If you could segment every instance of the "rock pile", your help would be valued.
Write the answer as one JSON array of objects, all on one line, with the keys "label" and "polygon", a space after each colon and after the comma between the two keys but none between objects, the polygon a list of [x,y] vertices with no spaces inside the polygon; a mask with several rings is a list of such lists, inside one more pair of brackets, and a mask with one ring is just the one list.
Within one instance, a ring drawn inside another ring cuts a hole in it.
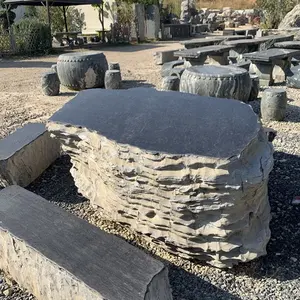
[{"label": "rock pile", "polygon": [[278,29],[283,29],[281,30],[287,29],[300,27],[300,4],[298,4],[287,14],[281,22],[278,27]]},{"label": "rock pile", "polygon": [[267,184],[269,174],[273,165],[273,147],[268,141],[263,129],[251,107],[238,101],[205,97],[175,92],[160,92],[153,89],[140,88],[125,90],[87,90],[80,93],[60,110],[53,115],[47,124],[48,130],[62,142],[64,150],[70,154],[73,165],[71,172],[80,193],[89,199],[93,205],[100,207],[109,219],[128,224],[135,230],[151,237],[169,251],[190,259],[204,260],[217,267],[230,267],[239,262],[246,262],[265,254],[270,235],[269,225],[270,213]]}]

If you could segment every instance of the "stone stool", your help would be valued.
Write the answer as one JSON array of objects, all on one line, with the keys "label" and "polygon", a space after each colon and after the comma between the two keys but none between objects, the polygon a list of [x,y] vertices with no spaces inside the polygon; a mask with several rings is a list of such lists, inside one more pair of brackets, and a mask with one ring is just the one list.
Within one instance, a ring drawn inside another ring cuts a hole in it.
[{"label": "stone stool", "polygon": [[161,90],[162,90],[169,91],[167,90],[177,91],[179,90],[180,80],[177,76],[166,76],[168,77],[164,77],[162,81],[162,85]]},{"label": "stone stool", "polygon": [[105,88],[108,89],[120,89],[121,87],[121,74],[119,70],[107,70],[105,74]]},{"label": "stone stool", "polygon": [[285,90],[283,89],[268,89],[264,91],[261,102],[261,115],[263,120],[266,121],[280,121],[284,119],[286,113],[287,99],[287,94]]},{"label": "stone stool", "polygon": [[51,71],[53,71],[57,73],[57,64],[53,64],[51,67]]},{"label": "stone stool", "polygon": [[258,97],[258,96],[260,89],[259,78],[258,76],[254,74],[250,74],[251,82],[252,83],[251,86],[251,90],[249,98],[249,101],[253,101],[257,99]]},{"label": "stone stool", "polygon": [[188,93],[197,94],[203,96],[208,96],[221,98],[236,99],[244,102],[248,102],[251,89],[251,81],[249,73],[244,69],[234,66],[226,66],[205,65],[201,66],[194,66],[186,69],[181,76],[180,85],[180,91]]},{"label": "stone stool", "polygon": [[119,70],[120,72],[120,67],[119,63],[115,62],[109,62],[108,65],[108,69],[111,70]]},{"label": "stone stool", "polygon": [[60,90],[60,82],[57,73],[54,71],[50,71],[43,74],[41,80],[42,88],[45,95],[50,96],[55,96],[59,94]]}]

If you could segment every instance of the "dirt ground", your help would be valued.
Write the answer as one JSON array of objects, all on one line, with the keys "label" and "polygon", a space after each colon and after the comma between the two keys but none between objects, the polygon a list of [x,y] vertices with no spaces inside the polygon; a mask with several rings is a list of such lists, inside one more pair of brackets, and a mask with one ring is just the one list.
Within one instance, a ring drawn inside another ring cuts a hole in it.
[{"label": "dirt ground", "polygon": [[[1,108],[0,115],[0,139],[19,127],[28,122],[37,122],[44,121],[60,108],[76,94],[62,87],[60,96],[55,97],[51,97],[43,95],[40,82],[41,74],[49,69],[51,65],[56,63],[58,55],[52,55],[50,56],[24,60],[16,59],[0,59],[0,104]],[[125,81],[125,87],[148,86],[159,86],[161,80],[160,73],[160,66],[154,65],[153,53],[157,51],[183,48],[179,43],[169,42],[164,43],[146,44],[127,46],[122,46],[107,48],[103,49],[108,61],[113,62],[119,62],[121,67],[122,77]]]}]

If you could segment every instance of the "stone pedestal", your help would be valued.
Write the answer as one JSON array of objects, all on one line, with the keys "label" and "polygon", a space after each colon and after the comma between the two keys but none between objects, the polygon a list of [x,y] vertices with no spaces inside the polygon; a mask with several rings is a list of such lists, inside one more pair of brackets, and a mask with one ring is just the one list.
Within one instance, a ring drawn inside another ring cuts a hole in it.
[{"label": "stone pedestal", "polygon": [[185,258],[204,260],[217,267],[229,267],[240,262],[245,262],[266,254],[266,245],[270,237],[269,223],[270,213],[267,191],[268,176],[273,164],[273,149],[266,136],[257,117],[250,106],[235,100],[212,98],[176,92],[161,92],[154,89],[137,88],[126,90],[95,90],[83,91],[52,116],[47,125],[52,134],[61,140],[64,150],[70,154],[73,165],[71,172],[79,191],[104,213],[107,218],[129,224],[132,229],[149,236],[167,250]]},{"label": "stone pedestal", "polygon": [[269,86],[273,85],[274,81],[273,76],[273,70],[274,66],[272,62],[252,62],[250,66],[250,72],[258,75],[259,79],[260,86]]}]

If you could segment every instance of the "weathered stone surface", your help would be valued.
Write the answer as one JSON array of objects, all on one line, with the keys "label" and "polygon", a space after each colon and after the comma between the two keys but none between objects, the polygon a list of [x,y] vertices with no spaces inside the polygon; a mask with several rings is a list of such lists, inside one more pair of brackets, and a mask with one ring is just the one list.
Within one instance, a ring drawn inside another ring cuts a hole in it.
[{"label": "weathered stone surface", "polygon": [[57,64],[53,64],[51,67],[51,71],[53,71],[57,73]]},{"label": "weathered stone surface", "polygon": [[208,65],[204,66],[199,66],[186,69],[181,76],[180,87],[180,91],[205,96],[209,96],[213,97],[235,99],[246,102],[248,101],[251,89],[251,80],[248,72],[244,69],[233,66],[219,66]]},{"label": "weathered stone surface", "polygon": [[108,234],[52,204],[40,197],[17,186],[12,186],[0,191],[0,217],[1,221],[0,232],[0,266],[2,270],[10,274],[16,281],[35,295],[38,299],[49,300],[69,300],[73,299],[100,300],[121,300],[125,299],[142,300],[172,300],[168,279],[168,272],[164,265],[140,250],[130,245],[123,240]]},{"label": "weathered stone surface", "polygon": [[256,100],[259,94],[260,88],[259,77],[257,75],[251,74],[250,73],[251,83],[251,91],[249,97],[249,101],[253,101]]},{"label": "weathered stone surface", "polygon": [[209,264],[219,267],[230,267],[234,264],[251,260],[266,253],[265,248],[270,237],[269,224],[270,216],[267,189],[268,176],[273,164],[272,149],[257,117],[250,106],[235,100],[212,98],[176,92],[162,92],[151,89],[140,88],[121,91],[95,90],[83,91],[51,117],[47,126],[51,133],[61,140],[64,150],[70,153],[73,165],[71,173],[80,192],[95,205],[101,207],[108,218],[129,224],[135,230],[151,237],[169,251],[187,258],[206,260]]},{"label": "weathered stone surface", "polygon": [[9,185],[16,184],[24,187],[28,185],[44,172],[44,170],[50,166],[60,155],[60,143],[56,140],[51,138],[49,133],[47,131],[44,124],[36,123],[26,125],[0,141],[0,186],[5,187]]},{"label": "weathered stone surface", "polygon": [[121,74],[119,70],[107,70],[105,74],[105,88],[108,89],[120,89],[121,87],[122,78],[121,80]]},{"label": "weathered stone surface", "polygon": [[300,5],[298,4],[285,16],[281,22],[278,27],[278,29],[287,29],[296,27],[300,27]]},{"label": "weathered stone surface", "polygon": [[167,50],[163,51],[156,52],[153,54],[154,58],[154,60],[155,64],[160,65],[161,65],[168,62],[174,61],[177,58],[174,56],[174,52],[177,50]]},{"label": "weathered stone surface", "polygon": [[59,94],[60,90],[60,82],[57,73],[54,71],[51,71],[44,73],[41,78],[41,82],[43,93],[48,96],[55,96]]},{"label": "weathered stone surface", "polygon": [[184,61],[182,60],[178,60],[174,61],[168,62],[164,64],[163,65],[161,71],[161,75],[162,77],[169,76],[170,70],[179,66],[183,66],[184,65]]},{"label": "weathered stone surface", "polygon": [[165,76],[162,81],[162,85],[161,90],[168,91],[177,91],[179,90],[180,78],[179,80],[178,76]]},{"label": "weathered stone surface", "polygon": [[268,121],[280,121],[284,119],[286,113],[287,99],[287,94],[285,90],[283,89],[268,89],[264,91],[261,101],[261,115],[263,120]]},{"label": "weathered stone surface", "polygon": [[300,89],[300,66],[298,65],[299,66],[292,67],[287,75],[286,82],[286,84],[288,87]]},{"label": "weathered stone surface", "polygon": [[119,63],[115,62],[109,62],[108,67],[109,70],[117,70],[121,71]]},{"label": "weathered stone surface", "polygon": [[105,55],[101,52],[96,52],[91,51],[87,52],[80,52],[64,54],[60,55],[58,59],[57,68],[58,75],[60,80],[61,84],[73,90],[80,90],[100,87],[104,87],[104,79],[105,73],[108,68],[108,64]]}]

